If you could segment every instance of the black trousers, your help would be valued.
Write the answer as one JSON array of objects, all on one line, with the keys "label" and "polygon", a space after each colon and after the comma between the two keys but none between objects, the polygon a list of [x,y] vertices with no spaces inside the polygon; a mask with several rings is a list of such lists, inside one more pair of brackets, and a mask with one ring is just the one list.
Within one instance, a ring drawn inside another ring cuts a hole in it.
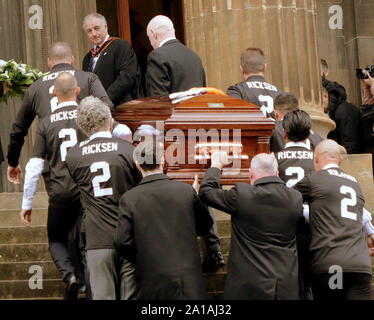
[{"label": "black trousers", "polygon": [[327,300],[371,300],[371,275],[364,273],[346,273],[342,272],[342,289],[331,289],[329,285],[329,281],[334,274],[312,274],[312,284],[313,296],[314,300],[318,301]]},{"label": "black trousers", "polygon": [[211,216],[213,220],[213,224],[211,228],[208,233],[204,236],[203,237],[204,241],[203,242],[203,256],[204,258],[216,252],[220,252],[221,251],[220,242],[218,234],[217,225],[214,216],[213,211],[211,207],[208,208],[208,209]]},{"label": "black trousers", "polygon": [[83,278],[82,256],[79,247],[79,238],[76,242],[76,235],[79,235],[81,219],[81,213],[82,207],[79,202],[69,205],[71,206],[57,206],[50,204],[48,208],[48,217],[47,226],[49,249],[53,260],[62,277],[63,281],[66,282],[72,275],[76,275],[79,278]]}]

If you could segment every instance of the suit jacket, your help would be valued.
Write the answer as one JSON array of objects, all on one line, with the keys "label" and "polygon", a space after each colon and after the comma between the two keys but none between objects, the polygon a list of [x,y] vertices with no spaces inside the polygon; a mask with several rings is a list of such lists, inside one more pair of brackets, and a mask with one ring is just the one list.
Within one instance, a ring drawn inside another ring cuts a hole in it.
[{"label": "suit jacket", "polygon": [[209,230],[213,221],[206,206],[200,200],[193,188],[189,185],[171,180],[165,174],[154,174],[143,179],[138,186],[127,192],[120,199],[118,226],[116,230],[114,243],[121,255],[135,264],[137,285],[137,298],[150,300],[169,299],[206,299],[206,291],[202,275],[200,259],[197,246],[196,236],[206,234]]},{"label": "suit jacket", "polygon": [[[141,73],[135,53],[129,43],[122,39],[114,39],[107,48],[102,51],[98,59],[94,70],[93,71],[99,78],[108,94],[115,106],[128,101],[141,97]],[[89,51],[84,58],[82,68],[84,71],[88,71],[91,57],[91,53]]]},{"label": "suit jacket", "polygon": [[297,226],[303,214],[302,197],[300,193],[286,187],[285,183],[278,177],[265,177],[257,180],[253,186],[245,183],[238,183],[230,190],[221,190],[220,185],[220,170],[216,168],[210,168],[205,175],[199,193],[201,199],[208,205],[231,214],[232,231],[231,236],[230,255],[228,263],[228,272],[225,284],[224,299],[298,299],[298,266],[295,237]]},{"label": "suit jacket", "polygon": [[154,50],[148,55],[147,64],[147,69],[145,77],[146,85],[146,90],[147,96],[157,96],[168,95],[171,93],[189,90],[193,87],[205,87],[206,85],[205,72],[200,57],[194,52],[181,43],[178,39],[174,39],[169,41],[168,41],[161,47]]}]

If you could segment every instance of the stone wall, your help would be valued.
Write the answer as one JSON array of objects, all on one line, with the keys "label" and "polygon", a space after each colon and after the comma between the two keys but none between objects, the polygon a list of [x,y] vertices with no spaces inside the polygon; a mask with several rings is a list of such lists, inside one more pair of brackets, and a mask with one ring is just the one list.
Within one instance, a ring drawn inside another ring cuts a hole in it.
[{"label": "stone wall", "polygon": [[349,100],[358,106],[361,104],[360,83],[356,78],[355,69],[359,67],[361,68],[374,63],[374,1],[370,0],[362,0],[358,1],[350,0],[319,0],[317,3],[317,12],[319,49],[321,58],[326,59],[329,65],[330,71],[329,79],[341,83],[347,90]]}]

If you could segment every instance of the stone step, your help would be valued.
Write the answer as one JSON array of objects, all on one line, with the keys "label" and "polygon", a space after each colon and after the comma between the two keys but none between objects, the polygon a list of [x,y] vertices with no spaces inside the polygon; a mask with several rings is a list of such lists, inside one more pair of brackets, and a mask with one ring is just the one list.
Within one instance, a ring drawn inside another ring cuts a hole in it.
[{"label": "stone step", "polygon": [[48,247],[48,243],[30,243],[24,244],[12,244],[0,245],[0,262],[3,263],[15,262],[38,261],[46,261],[51,259]]},{"label": "stone step", "polygon": [[[0,299],[29,299],[62,298],[64,293],[65,287],[63,283],[59,278],[59,274],[53,262],[51,261],[27,261],[29,262],[5,263],[0,263]],[[226,266],[217,271],[216,273],[208,274],[204,274],[205,279],[208,291],[214,299],[221,299],[222,295],[223,287],[226,275]],[[41,266],[43,273],[43,290],[38,289],[34,290],[30,289],[28,283],[29,279],[35,274],[35,270],[29,274],[30,266]],[[228,256],[224,255],[225,262],[227,263]]]},{"label": "stone step", "polygon": [[0,228],[0,244],[4,244],[37,243],[47,243],[47,231],[45,226],[34,226],[32,227],[18,227]]},{"label": "stone step", "polygon": [[[16,210],[20,210],[21,208],[22,202],[22,198],[23,194],[21,193],[0,193],[0,209]],[[37,192],[34,198],[33,203],[33,208],[47,208],[48,206],[48,197],[46,193],[44,192]]]},{"label": "stone step", "polygon": [[[28,243],[43,243],[47,242],[47,235],[46,226],[40,225],[36,225],[31,227],[18,226],[10,227],[0,227],[0,244],[5,244]],[[223,238],[230,236],[231,232],[231,224],[229,220],[220,220],[222,221],[217,221],[218,235]]]},{"label": "stone step", "polygon": [[65,289],[65,284],[59,279],[44,279],[42,283],[42,289],[30,289],[29,284],[29,280],[20,280],[4,281],[0,281],[0,299],[21,299],[40,298],[38,299],[63,297]]},{"label": "stone step", "polygon": [[31,270],[29,273],[30,268],[36,266],[41,268],[42,272],[43,279],[59,279],[60,275],[57,269],[52,261],[27,261],[29,262],[6,263],[0,263],[0,281],[21,280],[28,280],[36,273],[35,270]]},{"label": "stone step", "polygon": [[[24,226],[21,221],[19,215],[20,210],[15,210],[3,209],[1,210],[0,211],[0,225],[2,228],[9,227],[17,227]],[[33,209],[32,214],[32,219],[31,224],[34,225],[46,225],[47,221],[47,209],[45,208],[43,209]]]},{"label": "stone step", "polygon": [[[0,281],[9,280],[26,280],[30,278],[36,272],[32,270],[29,274],[30,267],[37,266],[41,267],[44,279],[50,279],[59,278],[59,273],[50,257],[48,257],[49,259],[43,261],[33,260],[35,261],[12,262],[0,262]],[[206,277],[210,279],[212,277],[214,278],[215,275],[221,275],[226,273],[227,267],[227,255],[224,255],[226,265],[218,270],[216,273],[210,274],[205,274]]]},{"label": "stone step", "polygon": [[219,237],[230,237],[231,235],[231,221],[229,220],[218,220],[216,221],[217,225],[217,228]]},{"label": "stone step", "polygon": [[[4,244],[0,245],[0,263],[20,262],[35,261],[46,261],[51,259],[48,247],[48,243],[18,243],[14,244]],[[230,239],[229,237],[221,237],[220,240],[221,246],[221,250],[222,254],[226,255],[229,251]],[[199,249],[201,253],[201,243],[199,240]]]},{"label": "stone step", "polygon": [[[64,294],[65,284],[58,278],[44,279],[42,282],[42,289],[31,289],[29,286],[29,277],[32,275],[23,272],[28,278],[20,280],[0,280],[0,299],[34,299],[38,298],[42,299],[47,298],[62,298]],[[205,275],[206,282],[209,294],[210,297],[214,297],[214,299],[219,299],[223,290],[226,273],[219,273],[213,274]],[[33,284],[35,281],[30,280]],[[35,262],[36,265],[39,262]],[[26,263],[25,266],[27,268]]]}]

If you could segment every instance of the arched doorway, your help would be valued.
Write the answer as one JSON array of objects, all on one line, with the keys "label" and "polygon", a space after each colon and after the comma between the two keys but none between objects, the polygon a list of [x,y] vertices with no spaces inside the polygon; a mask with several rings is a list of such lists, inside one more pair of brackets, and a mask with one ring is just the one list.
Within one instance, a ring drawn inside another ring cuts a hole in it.
[{"label": "arched doorway", "polygon": [[170,17],[174,23],[176,32],[176,36],[180,41],[184,42],[183,0],[97,0],[97,11],[105,16],[107,20],[110,35],[119,37],[128,40],[132,45],[135,51],[144,76],[148,54],[152,49],[146,34],[146,28],[149,21],[155,16],[161,14]]}]

